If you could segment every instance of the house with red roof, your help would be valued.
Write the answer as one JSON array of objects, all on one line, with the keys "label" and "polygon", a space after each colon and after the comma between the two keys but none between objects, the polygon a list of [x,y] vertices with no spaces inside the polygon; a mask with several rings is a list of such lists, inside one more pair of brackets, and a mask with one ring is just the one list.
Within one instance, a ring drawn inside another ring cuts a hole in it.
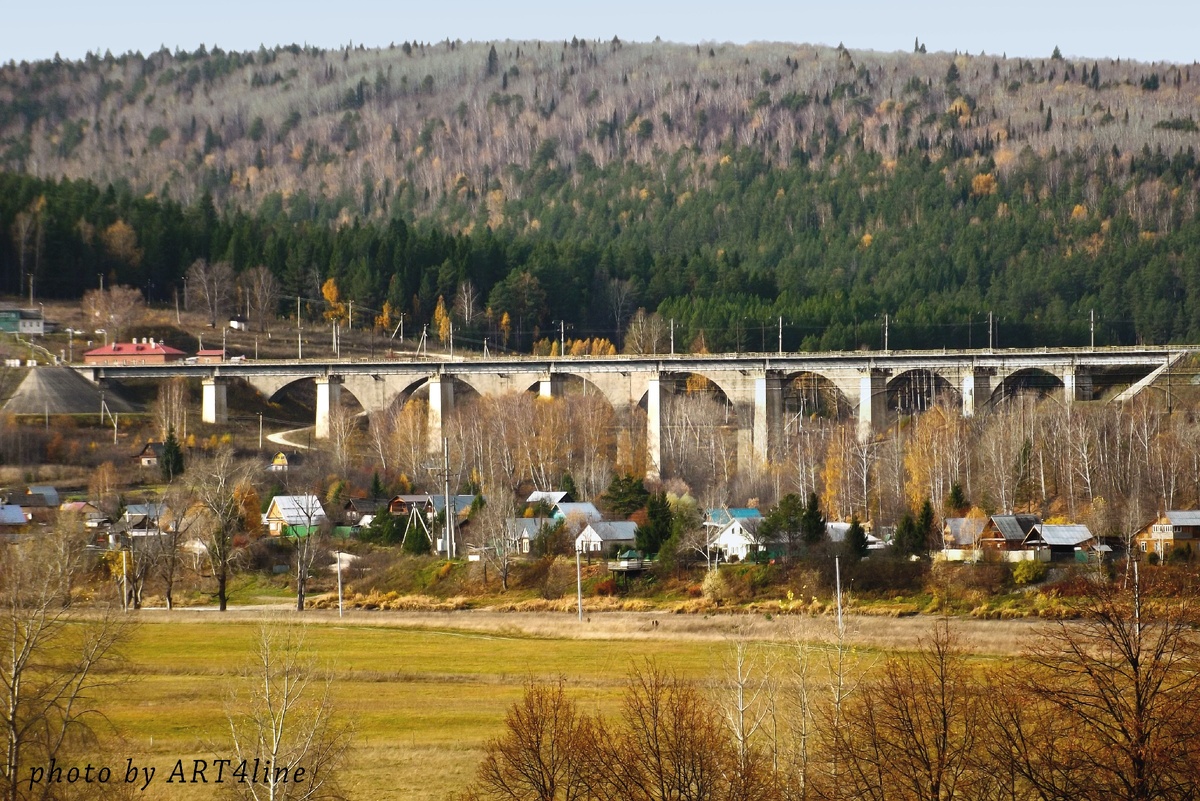
[{"label": "house with red roof", "polygon": [[88,365],[126,365],[163,364],[180,360],[185,356],[184,352],[166,345],[151,338],[144,338],[131,342],[116,342],[84,353],[84,363]]}]

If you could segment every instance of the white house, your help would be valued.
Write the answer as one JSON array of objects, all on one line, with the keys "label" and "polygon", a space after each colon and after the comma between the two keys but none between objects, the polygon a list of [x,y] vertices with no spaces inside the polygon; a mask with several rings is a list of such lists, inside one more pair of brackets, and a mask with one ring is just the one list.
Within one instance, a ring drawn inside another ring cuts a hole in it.
[{"label": "white house", "polygon": [[731,561],[735,559],[742,561],[758,550],[760,545],[757,535],[757,530],[764,518],[733,518],[725,526],[721,527],[709,543],[710,551],[718,551],[724,555],[725,560]]},{"label": "white house", "polygon": [[631,521],[599,521],[589,523],[575,539],[575,550],[584,553],[602,553],[610,550],[614,545],[623,548],[627,547],[631,548],[635,546],[637,524]]}]

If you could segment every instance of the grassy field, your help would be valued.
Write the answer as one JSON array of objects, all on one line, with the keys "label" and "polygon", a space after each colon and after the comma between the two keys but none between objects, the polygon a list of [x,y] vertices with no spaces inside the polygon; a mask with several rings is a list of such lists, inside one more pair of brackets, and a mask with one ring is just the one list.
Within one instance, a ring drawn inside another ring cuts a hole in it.
[{"label": "grassy field", "polygon": [[[442,800],[470,782],[486,741],[500,733],[506,709],[519,697],[526,679],[567,677],[568,687],[589,711],[616,711],[631,664],[646,657],[697,681],[717,679],[732,637],[747,637],[784,647],[797,636],[820,639],[829,635],[832,619],[751,615],[698,616],[649,614],[604,614],[580,624],[570,614],[454,613],[358,613],[340,621],[334,613],[308,613],[307,642],[322,663],[334,672],[338,707],[357,731],[348,772],[354,798]],[[176,760],[227,755],[225,709],[229,693],[254,644],[260,620],[273,612],[238,610],[219,617],[217,612],[145,612],[124,651],[132,673],[107,691],[100,702],[115,730],[125,736],[110,761],[122,765],[127,757],[168,772]],[[850,618],[850,630],[858,656],[873,659],[889,651],[911,648],[933,623],[929,618]],[[958,621],[954,625],[981,655],[1008,654],[1046,623],[1031,621]],[[210,797],[211,788],[156,785],[143,797],[198,799]]]},{"label": "grassy field", "polygon": [[[499,733],[506,709],[517,699],[527,678],[568,676],[571,689],[593,710],[616,706],[632,660],[648,657],[687,676],[705,680],[716,673],[725,644],[722,632],[667,631],[654,638],[642,636],[642,628],[662,629],[644,620],[608,620],[581,639],[568,625],[575,619],[560,615],[550,622],[495,616],[501,621],[483,632],[437,616],[412,616],[389,623],[390,615],[373,615],[340,624],[335,615],[316,616],[307,633],[307,643],[336,676],[335,693],[340,710],[354,723],[356,734],[349,771],[355,797],[378,799],[441,799],[470,782],[484,742]],[[109,690],[100,701],[114,728],[126,738],[117,750],[120,759],[155,765],[164,776],[176,759],[210,758],[223,750],[225,699],[254,642],[261,613],[240,612],[218,619],[216,613],[145,613],[125,651],[134,674]],[[164,798],[205,798],[205,789],[155,786]]]}]

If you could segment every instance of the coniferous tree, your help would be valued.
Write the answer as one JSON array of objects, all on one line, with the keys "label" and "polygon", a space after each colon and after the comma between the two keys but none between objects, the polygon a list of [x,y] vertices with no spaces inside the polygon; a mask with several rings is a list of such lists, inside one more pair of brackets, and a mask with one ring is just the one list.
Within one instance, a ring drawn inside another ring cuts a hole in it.
[{"label": "coniferous tree", "polygon": [[905,513],[897,524],[892,546],[895,552],[902,556],[917,555],[923,551],[925,541],[919,530],[918,524],[910,513]]},{"label": "coniferous tree", "polygon": [[916,521],[918,532],[921,538],[921,542],[919,547],[921,551],[926,551],[937,541],[935,528],[936,522],[931,500],[927,498],[922,505]]},{"label": "coniferous tree", "polygon": [[647,521],[645,525],[638,526],[636,533],[636,544],[639,551],[648,554],[658,553],[662,545],[671,536],[671,526],[673,518],[670,505],[664,492],[659,492],[649,496],[647,503]]},{"label": "coniferous tree", "polygon": [[622,519],[627,518],[636,511],[646,505],[649,494],[640,478],[632,475],[619,475],[613,477],[608,488],[601,497],[601,501],[609,513]]},{"label": "coniferous tree", "polygon": [[775,507],[768,511],[759,526],[758,533],[760,539],[767,542],[781,542],[786,545],[788,557],[798,556],[805,541],[803,525],[806,508],[797,495],[790,493],[783,497]]},{"label": "coniferous tree", "polygon": [[868,542],[865,530],[855,514],[845,535],[844,548],[845,554],[849,559],[857,561],[866,557],[868,553]]},{"label": "coniferous tree", "polygon": [[159,463],[160,470],[164,481],[169,482],[184,472],[184,461],[182,451],[172,426],[168,431],[168,435],[164,443]]},{"label": "coniferous tree", "polygon": [[815,492],[810,492],[807,504],[802,514],[800,525],[803,542],[810,548],[818,544],[825,538],[826,530],[826,520],[820,511],[818,499]]}]

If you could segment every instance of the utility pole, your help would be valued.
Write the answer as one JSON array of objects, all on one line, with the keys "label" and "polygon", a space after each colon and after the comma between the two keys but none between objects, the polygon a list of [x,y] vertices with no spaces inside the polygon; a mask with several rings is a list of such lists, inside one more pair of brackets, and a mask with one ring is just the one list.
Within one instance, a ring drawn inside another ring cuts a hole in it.
[{"label": "utility pole", "polygon": [[988,345],[989,351],[994,349],[993,338],[993,333],[994,329],[993,324],[993,312],[989,311],[988,316],[988,324],[989,328],[988,335]]},{"label": "utility pole", "polygon": [[351,298],[348,302],[348,330],[353,330],[353,301]]},{"label": "utility pole", "polygon": [[674,321],[671,317],[670,324],[670,349],[671,355],[675,355],[674,325]]},{"label": "utility pole", "polygon": [[260,452],[263,447],[263,416],[262,412],[258,412],[259,422],[259,437],[258,446]]},{"label": "utility pole", "polygon": [[1090,346],[1091,350],[1095,350],[1095,319],[1094,308],[1090,312]]},{"label": "utility pole", "polygon": [[888,313],[884,313],[884,350],[885,352],[889,350],[889,317]]},{"label": "utility pole", "polygon": [[455,555],[454,534],[455,511],[450,492],[450,476],[448,442],[448,438],[443,436],[443,460],[444,500],[445,505],[444,516],[444,535],[446,539],[446,553],[448,559],[453,559]]},{"label": "utility pole", "polygon": [[575,550],[577,574],[577,599],[578,619],[581,624],[583,621],[582,597],[581,570],[581,565],[580,561],[581,557],[581,548],[577,545]]},{"label": "utility pole", "polygon": [[559,354],[560,358],[565,355],[565,321],[560,320],[560,349]]},{"label": "utility pole", "polygon": [[781,357],[783,354],[783,348],[782,325],[782,316],[780,316],[778,322],[779,326],[778,331],[778,352]]}]

